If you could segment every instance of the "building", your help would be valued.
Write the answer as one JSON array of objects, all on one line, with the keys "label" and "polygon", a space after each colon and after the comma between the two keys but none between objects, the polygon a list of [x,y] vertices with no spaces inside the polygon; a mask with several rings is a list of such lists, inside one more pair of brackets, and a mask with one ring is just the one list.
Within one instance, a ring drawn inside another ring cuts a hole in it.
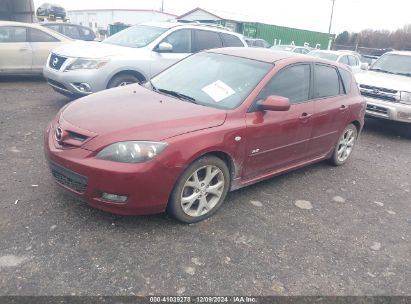
[{"label": "building", "polygon": [[95,31],[102,30],[106,30],[110,24],[120,23],[128,25],[132,25],[152,21],[163,21],[173,19],[177,16],[170,14],[154,10],[132,9],[94,9],[92,10],[72,10],[67,12],[67,16],[71,23],[78,24],[90,27]]},{"label": "building", "polygon": [[14,21],[25,22],[35,22],[36,20],[34,9],[34,5],[33,0],[0,0],[0,20]]},{"label": "building", "polygon": [[220,24],[236,32],[241,33],[246,37],[263,39],[272,44],[282,44],[307,45],[313,47],[324,49],[330,49],[334,36],[327,33],[318,32],[280,26],[276,25],[260,23],[256,20],[254,20],[245,15],[211,10],[205,10],[200,8],[196,8],[176,18],[187,21],[196,21],[208,23],[215,23]]}]

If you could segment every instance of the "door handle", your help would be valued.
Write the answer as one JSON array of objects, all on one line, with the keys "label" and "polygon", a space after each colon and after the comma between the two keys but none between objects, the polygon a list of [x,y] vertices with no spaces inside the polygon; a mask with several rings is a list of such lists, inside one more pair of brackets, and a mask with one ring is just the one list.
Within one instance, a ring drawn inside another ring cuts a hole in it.
[{"label": "door handle", "polygon": [[343,105],[338,109],[343,112],[347,110],[349,108],[347,106]]},{"label": "door handle", "polygon": [[312,114],[311,114],[304,112],[304,114],[303,112],[299,118],[301,120],[306,120],[310,118],[311,118]]}]

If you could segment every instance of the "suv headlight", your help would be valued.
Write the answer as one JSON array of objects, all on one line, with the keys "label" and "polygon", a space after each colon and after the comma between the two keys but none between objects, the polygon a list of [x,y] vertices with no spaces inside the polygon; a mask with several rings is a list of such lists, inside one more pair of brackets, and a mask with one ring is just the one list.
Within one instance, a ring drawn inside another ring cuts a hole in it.
[{"label": "suv headlight", "polygon": [[78,58],[71,64],[66,68],[66,70],[70,70],[89,69],[98,69],[102,67],[110,61],[107,59],[86,59]]},{"label": "suv headlight", "polygon": [[152,159],[158,155],[167,147],[167,143],[158,142],[140,141],[130,141],[126,142],[119,142],[108,146],[98,153],[96,157],[100,159],[112,161],[116,162],[129,163],[143,163]]},{"label": "suv headlight", "polygon": [[401,98],[400,96],[401,102],[402,103],[406,104],[411,105],[411,92],[401,92]]}]

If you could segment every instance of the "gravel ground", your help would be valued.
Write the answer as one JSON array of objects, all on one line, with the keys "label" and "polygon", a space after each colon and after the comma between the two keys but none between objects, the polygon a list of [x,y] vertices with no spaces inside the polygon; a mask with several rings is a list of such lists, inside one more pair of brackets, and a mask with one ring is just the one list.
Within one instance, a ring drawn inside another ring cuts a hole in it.
[{"label": "gravel ground", "polygon": [[231,193],[219,212],[209,220],[193,225],[182,225],[164,215],[137,217],[125,217],[112,215],[95,210],[67,195],[55,185],[48,171],[43,154],[42,133],[49,121],[68,100],[51,90],[41,79],[32,78],[0,79],[0,295],[142,295],[161,294],[196,295],[411,295],[410,231],[411,225],[411,139],[404,137],[405,133],[398,124],[368,120],[352,159],[346,166],[336,168],[320,163]]}]

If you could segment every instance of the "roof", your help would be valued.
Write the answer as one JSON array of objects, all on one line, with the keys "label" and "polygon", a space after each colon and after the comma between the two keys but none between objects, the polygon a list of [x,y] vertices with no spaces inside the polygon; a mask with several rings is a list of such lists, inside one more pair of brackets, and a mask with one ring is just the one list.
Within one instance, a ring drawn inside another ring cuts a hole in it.
[{"label": "roof", "polygon": [[94,12],[113,11],[122,11],[141,12],[151,12],[158,13],[166,15],[168,15],[171,17],[176,17],[178,16],[170,13],[164,12],[158,10],[142,9],[79,9],[77,10],[68,10],[67,13],[75,12],[73,13],[80,12],[78,13],[85,12]]},{"label": "roof", "polygon": [[208,52],[223,54],[235,56],[269,63],[273,63],[280,60],[293,57],[300,57],[309,58],[307,56],[300,54],[290,52],[278,51],[270,49],[262,48],[245,48],[233,47],[231,48],[226,48],[209,50]]}]

